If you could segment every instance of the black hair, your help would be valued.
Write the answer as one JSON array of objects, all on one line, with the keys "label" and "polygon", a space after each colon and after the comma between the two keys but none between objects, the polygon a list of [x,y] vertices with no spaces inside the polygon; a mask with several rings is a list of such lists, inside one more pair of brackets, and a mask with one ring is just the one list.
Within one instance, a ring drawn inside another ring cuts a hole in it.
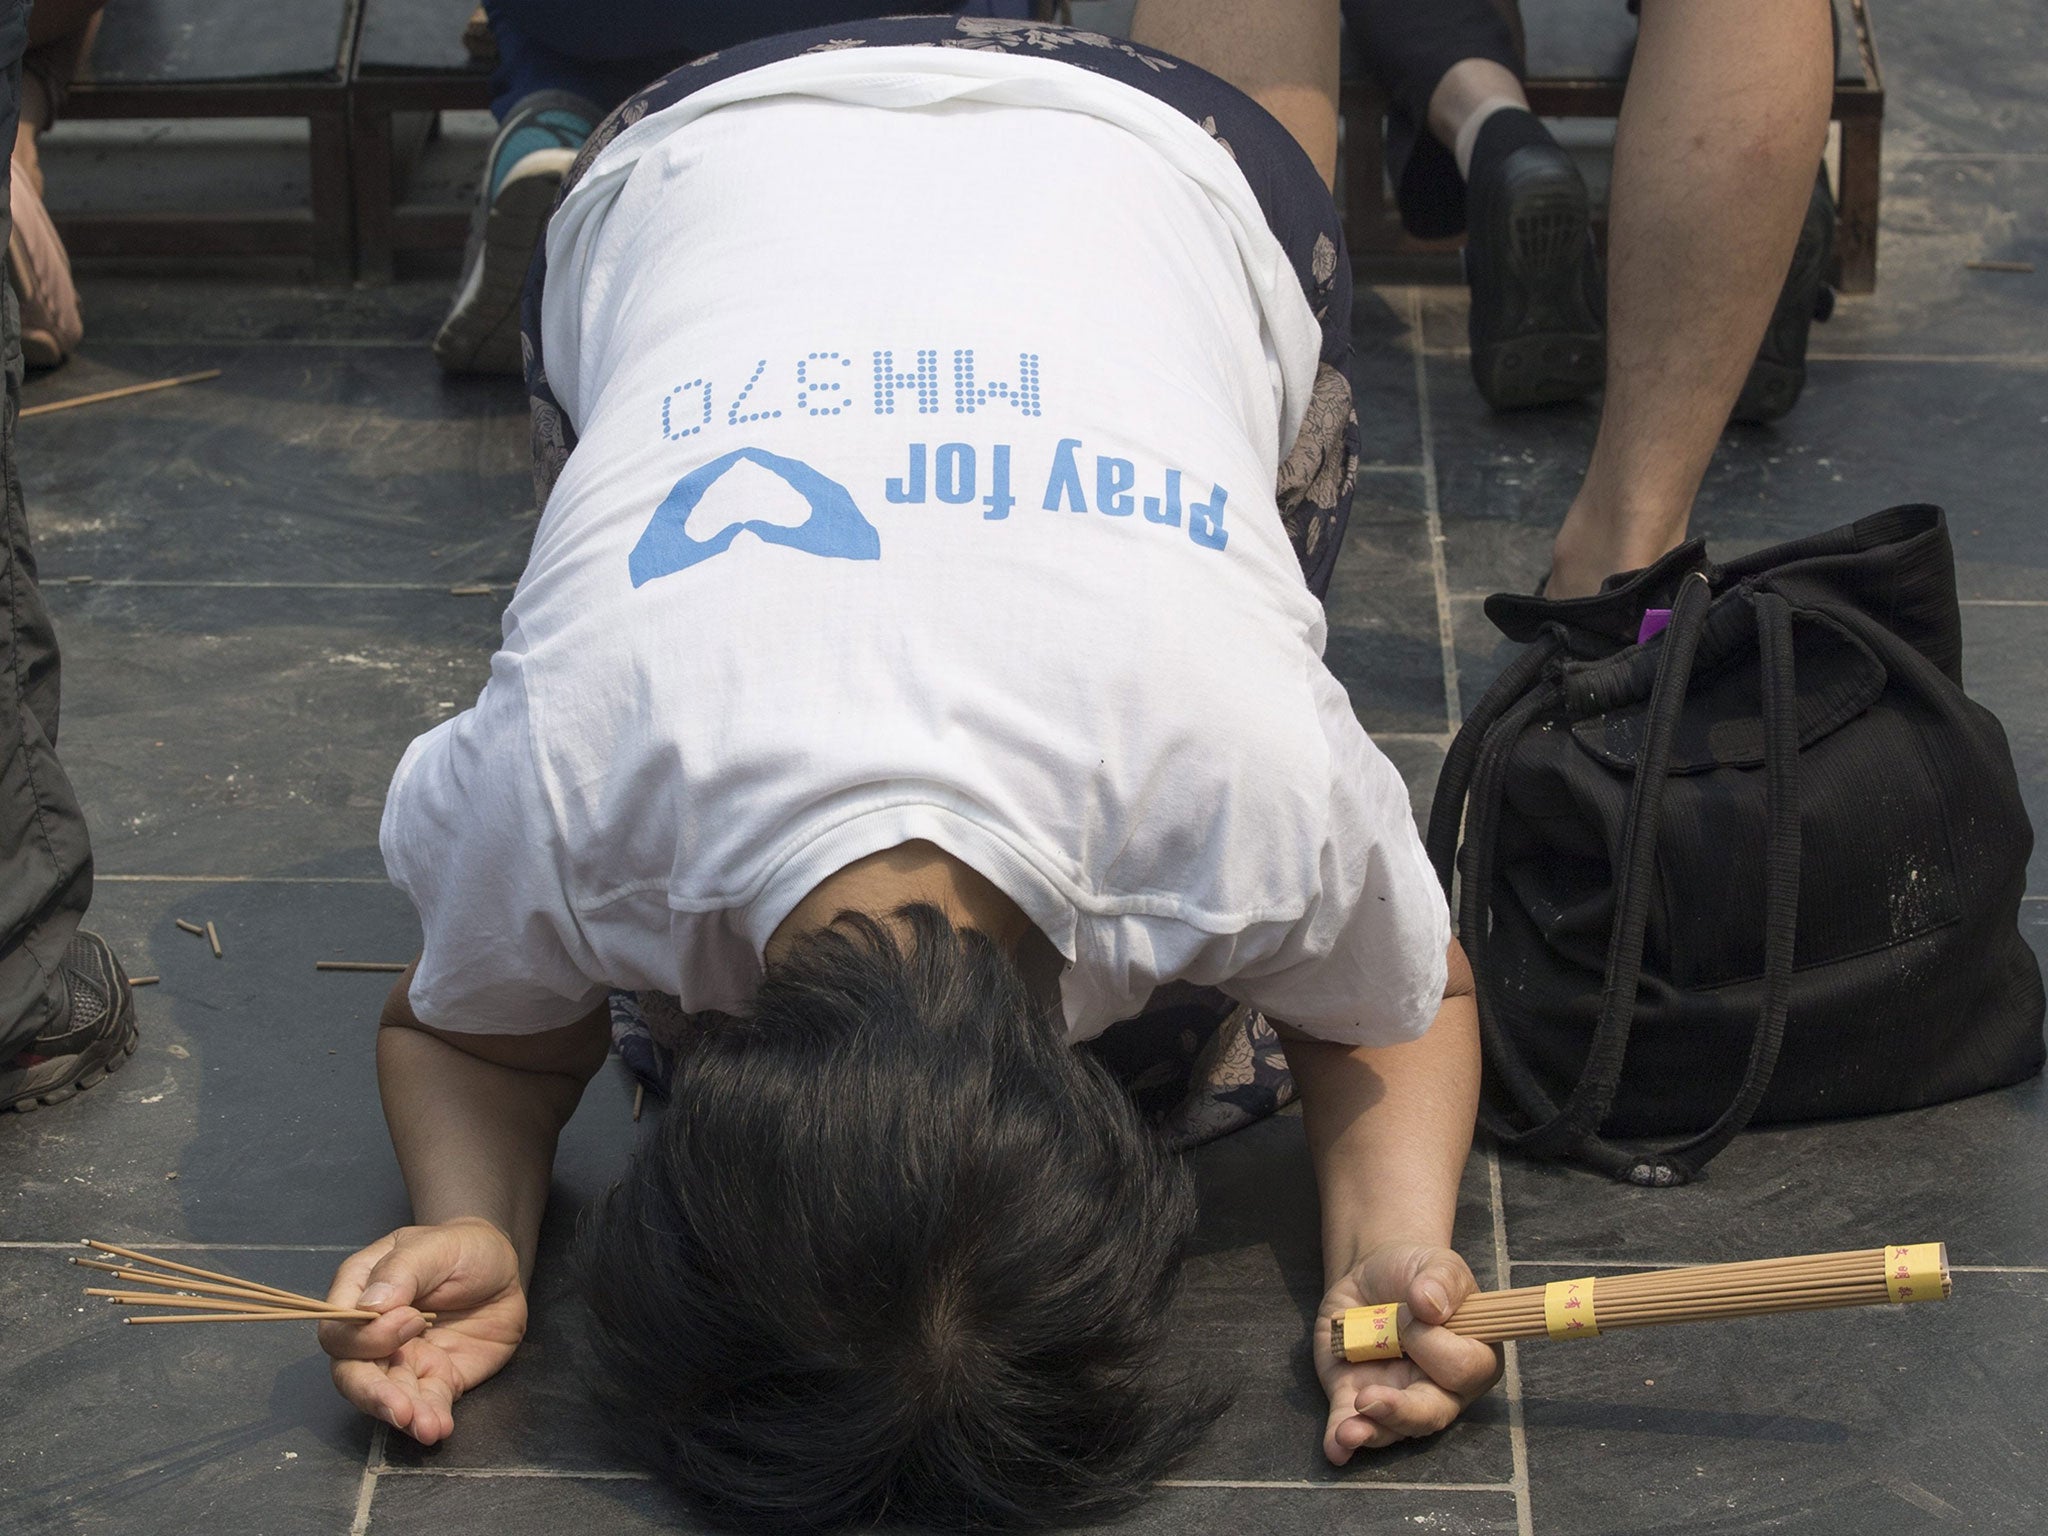
[{"label": "black hair", "polygon": [[660,1131],[585,1224],[581,1248],[599,1394],[654,1468],[709,1515],[732,1527],[780,1531],[893,1521],[950,1529],[1030,1528],[1104,1516],[1128,1506],[1202,1435],[1226,1399],[1187,1369],[1167,1319],[1196,1212],[1191,1181],[1101,1066],[1067,1046],[1054,1012],[1035,1002],[1003,950],[927,905],[895,913],[911,934],[907,945],[876,919],[847,912],[768,968],[751,1015],[722,1022],[683,1052]]}]

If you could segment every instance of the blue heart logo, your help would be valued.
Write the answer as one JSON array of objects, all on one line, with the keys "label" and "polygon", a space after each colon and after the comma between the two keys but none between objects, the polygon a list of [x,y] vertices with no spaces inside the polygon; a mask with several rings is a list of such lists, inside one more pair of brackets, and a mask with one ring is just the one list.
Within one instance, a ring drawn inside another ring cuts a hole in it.
[{"label": "blue heart logo", "polygon": [[[727,550],[742,530],[754,533],[759,539],[827,558],[872,560],[880,558],[880,536],[859,509],[845,487],[802,462],[754,448],[740,448],[702,466],[679,480],[655,511],[629,557],[629,568],[634,588],[659,577],[685,570]],[[686,523],[712,485],[741,462],[752,463],[778,476],[807,502],[810,516],[794,527],[755,518],[731,523],[704,541],[689,533]]]}]

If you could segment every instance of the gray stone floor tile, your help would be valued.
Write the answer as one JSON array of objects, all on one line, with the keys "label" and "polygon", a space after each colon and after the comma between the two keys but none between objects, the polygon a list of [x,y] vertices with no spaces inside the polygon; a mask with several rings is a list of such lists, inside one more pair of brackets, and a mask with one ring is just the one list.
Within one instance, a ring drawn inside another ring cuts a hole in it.
[{"label": "gray stone floor tile", "polygon": [[560,1471],[625,1472],[636,1470],[621,1450],[589,1389],[588,1312],[579,1292],[574,1244],[575,1221],[583,1208],[624,1171],[636,1136],[653,1133],[660,1106],[652,1099],[639,1127],[630,1121],[631,1092],[615,1059],[601,1076],[577,1118],[584,1144],[580,1170],[558,1167],[530,1294],[529,1331],[516,1356],[498,1376],[458,1406],[456,1434],[436,1447],[425,1449],[401,1434],[390,1435],[385,1456],[394,1467],[442,1473],[506,1467],[546,1467]]},{"label": "gray stone floor tile", "polygon": [[597,1531],[609,1536],[630,1536],[634,1533],[711,1531],[683,1504],[655,1482],[640,1479],[512,1476],[385,1475],[378,1480],[371,1510],[371,1530],[377,1536],[442,1536],[448,1532],[488,1531],[497,1536],[555,1536],[565,1530]]},{"label": "gray stone floor tile", "polygon": [[[2038,1406],[2048,1381],[2043,1319],[2048,1316],[2048,1275],[1958,1275],[1948,1302],[1607,1333],[1593,1341],[1520,1346],[1534,1529],[1546,1536],[1632,1536],[1647,1531],[1734,1532],[1785,1531],[1814,1536],[1864,1536],[1874,1531],[2029,1533],[2048,1521],[2048,1488],[2039,1475],[2048,1437]],[[1518,1283],[1535,1284],[1571,1274],[1569,1268],[1518,1267]]]},{"label": "gray stone floor tile", "polygon": [[1359,719],[1369,731],[1436,733],[1446,729],[1443,666],[1427,528],[1419,518],[1400,523],[1355,524],[1349,529],[1325,603],[1328,627],[1324,661],[1348,690]]},{"label": "gray stone floor tile", "polygon": [[2038,63],[2048,45],[2048,17],[2039,8],[2001,4],[1998,0],[1959,0],[1937,8],[1896,5],[1871,5],[1887,89],[1885,147],[1905,151],[2048,153],[2048,101],[2039,82]]},{"label": "gray stone floor tile", "polygon": [[[576,1528],[616,1532],[709,1530],[660,1488],[647,1482],[561,1478],[390,1476],[379,1480],[372,1509],[375,1536],[404,1536],[460,1530],[488,1530],[507,1536],[545,1535]],[[1334,1487],[1310,1489],[1168,1487],[1159,1491],[1130,1516],[1086,1530],[1131,1534],[1218,1530],[1287,1531],[1316,1536],[1368,1529],[1416,1528],[1441,1536],[1490,1536],[1515,1530],[1514,1498],[1502,1492],[1445,1492]],[[877,1530],[884,1536],[897,1528],[884,1525]]]},{"label": "gray stone floor tile", "polygon": [[1411,808],[1415,814],[1419,828],[1425,828],[1436,784],[1447,746],[1446,738],[1403,737],[1384,735],[1375,737],[1376,744],[1401,772],[1409,790]]},{"label": "gray stone floor tile", "polygon": [[[2048,413],[2042,370],[1999,365],[1847,361],[1811,363],[1809,389],[1791,414],[1772,427],[1735,427],[1725,435],[1696,500],[1691,529],[1719,558],[1820,531],[1901,503],[1927,500],[1948,508],[1957,555],[1959,593],[1968,600],[2048,597],[2048,530],[2040,520],[2032,459],[2024,452],[1985,452],[1986,443],[2017,444],[2041,440]],[[1598,421],[1590,404],[1501,416],[1487,411],[1460,376],[1462,360],[1432,356],[1429,363],[1438,432],[1438,470],[1450,587],[1459,594],[1529,589],[1549,567],[1549,542],[1578,488]]]},{"label": "gray stone floor tile", "polygon": [[1362,285],[1355,290],[1353,313],[1353,350],[1349,370],[1360,427],[1361,465],[1419,465],[1421,458],[1420,432],[1411,337],[1410,290],[1402,285],[1378,288]]},{"label": "gray stone floor tile", "polygon": [[1102,1529],[1137,1536],[1164,1536],[1192,1531],[1288,1532],[1308,1536],[1349,1536],[1362,1530],[1420,1530],[1435,1536],[1491,1536],[1516,1530],[1515,1500],[1504,1491],[1383,1489],[1361,1484],[1336,1484],[1307,1489],[1168,1487],[1133,1514]]},{"label": "gray stone floor tile", "polygon": [[381,347],[109,346],[103,344],[24,392],[26,406],[218,366],[218,379],[24,421],[16,436],[31,531],[47,583],[82,577],[147,580],[409,582],[445,586],[480,580],[510,586],[522,569],[535,522],[523,395],[510,379],[443,379],[422,350]]},{"label": "gray stone floor tile", "polygon": [[[55,1536],[59,1533],[271,1532],[283,1536],[344,1536],[353,1515],[371,1429],[335,1395],[311,1324],[279,1323],[129,1327],[103,1301],[80,1294],[95,1272],[69,1267],[60,1251],[0,1249],[0,1393],[10,1428],[0,1439],[0,1487],[6,1490],[5,1526],[12,1536]],[[324,1287],[331,1255],[219,1250],[186,1261],[295,1288]],[[90,1206],[78,1199],[73,1225],[91,1227]]]},{"label": "gray stone floor tile", "polygon": [[[210,346],[262,343],[292,347],[328,342],[419,348],[429,341],[448,308],[454,284],[451,276],[406,278],[392,283],[314,286],[295,282],[253,280],[246,276],[164,275],[160,267],[145,264],[119,269],[83,265],[77,273],[82,309],[89,322],[86,342],[77,361],[94,362],[102,351],[134,343],[202,344]],[[65,374],[35,381],[37,389],[67,383]],[[503,384],[516,398],[520,385],[509,377]]]},{"label": "gray stone floor tile", "polygon": [[[1812,328],[1810,347],[1827,358],[1868,353],[1936,356],[2039,356],[2048,350],[2048,157],[1923,158],[1907,154],[1885,165],[1877,288],[1872,295],[1841,296],[1829,321]],[[1983,260],[2033,262],[2032,274],[1971,270],[1966,263]]]},{"label": "gray stone floor tile", "polygon": [[1863,1119],[1749,1130],[1712,1162],[1703,1178],[1677,1189],[1647,1190],[1612,1182],[1595,1173],[1503,1154],[1502,1169],[1510,1248],[1516,1262],[1706,1263],[1922,1241],[1948,1242],[1952,1264],[2048,1266],[2048,1082],[2035,1081],[1919,1111]]},{"label": "gray stone floor tile", "polygon": [[[1526,591],[1548,566],[1548,540],[1579,486],[1597,425],[1597,402],[1581,402],[1516,413],[1493,413],[1477,395],[1463,357],[1432,355],[1427,360],[1439,493],[1449,585],[1453,592],[1492,592],[1510,582]],[[1515,564],[1503,568],[1502,551],[1491,532],[1475,539],[1472,525],[1483,522],[1516,526]],[[1540,563],[1529,573],[1525,544],[1540,549]]]},{"label": "gray stone floor tile", "polygon": [[2048,601],[2039,606],[2017,607],[1970,606],[1964,609],[1964,681],[1970,695],[1999,715],[2010,741],[2023,797],[2036,832],[2036,845],[2030,865],[2029,891],[2048,895],[2048,848],[2041,839],[2048,828],[2048,704],[2040,685],[2042,664],[2048,656]]},{"label": "gray stone floor tile", "polygon": [[486,676],[507,591],[477,598],[430,591],[157,587],[108,583],[45,587],[63,650],[65,692],[60,741],[64,762],[87,810],[102,873],[383,875],[376,833],[391,774],[410,739],[472,703]]},{"label": "gray stone floor tile", "polygon": [[1484,614],[1484,597],[1473,593],[1454,593],[1450,599],[1463,712],[1468,719],[1487,689],[1522,648],[1502,635]]},{"label": "gray stone floor tile", "polygon": [[1362,467],[1355,487],[1349,527],[1354,530],[1374,525],[1426,522],[1427,513],[1420,465],[1390,465],[1376,469],[1367,465]]},{"label": "gray stone floor tile", "polygon": [[[0,1233],[13,1240],[66,1241],[89,1235],[115,1242],[181,1241],[359,1246],[407,1220],[405,1197],[376,1098],[373,1057],[376,1019],[391,977],[315,972],[318,958],[407,960],[418,950],[418,925],[404,897],[383,884],[133,882],[101,883],[89,923],[109,938],[131,974],[161,974],[161,983],[136,990],[139,1047],[123,1069],[66,1104],[0,1117]],[[555,1176],[563,1220],[610,1180],[631,1142],[630,1091],[614,1064],[595,1080],[564,1136]],[[172,926],[176,917],[216,922],[225,957]]]},{"label": "gray stone floor tile", "polygon": [[[1478,1405],[1442,1436],[1362,1457],[1339,1470],[1320,1455],[1320,1432],[1328,1408],[1308,1356],[1307,1332],[1323,1292],[1314,1181],[1298,1114],[1291,1111],[1203,1149],[1196,1158],[1204,1214],[1189,1265],[1183,1308],[1185,1337],[1207,1369],[1235,1385],[1236,1401],[1179,1476],[1241,1481],[1504,1483],[1513,1473],[1504,1402],[1497,1396]],[[1494,1285],[1492,1220],[1485,1159],[1475,1156],[1466,1167],[1453,1239],[1483,1287]]]},{"label": "gray stone floor tile", "polygon": [[[1504,1403],[1490,1398],[1442,1436],[1333,1468],[1320,1456],[1319,1439],[1326,1408],[1306,1353],[1307,1329],[1322,1293],[1314,1187],[1298,1116],[1290,1112],[1204,1149],[1195,1156],[1203,1214],[1179,1308],[1180,1329],[1200,1369],[1232,1386],[1236,1396],[1224,1418],[1177,1475],[1183,1478],[1240,1482],[1362,1482],[1501,1483],[1512,1474]],[[604,1472],[629,1469],[586,1388],[585,1312],[567,1258],[575,1201],[565,1210],[552,1210],[537,1269],[533,1324],[520,1354],[500,1377],[461,1405],[456,1436],[428,1451],[394,1434],[386,1453],[394,1466],[421,1471],[471,1471],[542,1465],[557,1469]],[[1486,1284],[1492,1284],[1492,1229],[1484,1161],[1475,1157],[1467,1172],[1455,1240]],[[624,1161],[623,1145],[607,1170],[593,1148],[587,1172],[566,1181],[593,1193]],[[623,1143],[632,1132],[628,1123],[605,1127]]]}]

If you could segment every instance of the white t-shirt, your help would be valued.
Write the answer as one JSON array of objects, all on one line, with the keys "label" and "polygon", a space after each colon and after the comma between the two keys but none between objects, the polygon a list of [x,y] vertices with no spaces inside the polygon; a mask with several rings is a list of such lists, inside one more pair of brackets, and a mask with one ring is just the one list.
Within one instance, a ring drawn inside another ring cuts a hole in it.
[{"label": "white t-shirt", "polygon": [[1277,460],[1298,429],[1316,368],[1318,333],[1294,275],[1234,162],[1201,128],[1145,93],[1059,63],[995,53],[907,48],[811,54],[735,77],[633,125],[606,148],[550,224],[543,339],[551,383],[580,439],[550,498],[477,705],[414,741],[394,776],[381,836],[390,875],[418,907],[426,939],[410,1000],[423,1021],[456,1031],[526,1032],[569,1023],[614,987],[671,991],[687,1010],[745,1008],[770,934],[805,894],[854,859],[918,838],[945,848],[1004,890],[1068,960],[1061,991],[1071,1038],[1093,1037],[1170,979],[1215,985],[1307,1031],[1343,1041],[1391,1043],[1426,1029],[1441,995],[1449,924],[1398,774],[1370,742],[1321,658],[1326,633],[1272,500]]}]

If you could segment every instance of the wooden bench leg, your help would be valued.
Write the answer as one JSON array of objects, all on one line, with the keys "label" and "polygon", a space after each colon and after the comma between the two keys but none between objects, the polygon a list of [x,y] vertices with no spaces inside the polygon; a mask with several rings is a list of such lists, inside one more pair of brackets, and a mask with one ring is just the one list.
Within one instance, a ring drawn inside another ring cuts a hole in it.
[{"label": "wooden bench leg", "polygon": [[1875,117],[1858,117],[1841,121],[1837,248],[1839,275],[1836,285],[1841,292],[1860,294],[1874,292],[1879,228],[1881,120]]},{"label": "wooden bench leg", "polygon": [[310,136],[312,225],[311,256],[316,279],[326,282],[346,282],[352,277],[354,260],[353,209],[351,197],[347,111],[338,92],[336,107],[309,115]]},{"label": "wooden bench leg", "polygon": [[1342,150],[1338,185],[1343,204],[1343,218],[1347,249],[1354,260],[1361,254],[1383,253],[1396,249],[1402,239],[1398,213],[1387,197],[1382,126],[1384,102],[1369,82],[1354,79],[1342,81],[1340,107],[1343,124]]},{"label": "wooden bench leg", "polygon": [[393,144],[393,113],[383,110],[365,110],[359,107],[352,119],[352,141],[358,273],[365,282],[389,282],[394,276],[394,206],[396,195]]}]

